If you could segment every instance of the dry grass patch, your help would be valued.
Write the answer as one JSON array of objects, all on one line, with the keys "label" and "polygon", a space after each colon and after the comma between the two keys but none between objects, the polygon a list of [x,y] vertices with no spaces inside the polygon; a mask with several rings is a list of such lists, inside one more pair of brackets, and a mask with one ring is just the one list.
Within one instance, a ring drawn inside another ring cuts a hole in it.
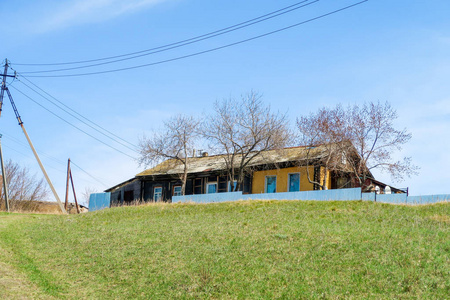
[{"label": "dry grass patch", "polygon": [[445,223],[450,224],[450,216],[448,215],[434,215],[429,217],[430,219],[438,222],[442,222]]}]

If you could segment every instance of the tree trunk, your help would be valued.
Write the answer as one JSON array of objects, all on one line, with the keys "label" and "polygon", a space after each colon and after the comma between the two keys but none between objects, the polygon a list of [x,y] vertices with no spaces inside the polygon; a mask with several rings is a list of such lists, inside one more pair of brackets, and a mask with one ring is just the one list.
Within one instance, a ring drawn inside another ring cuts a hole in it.
[{"label": "tree trunk", "polygon": [[187,179],[187,174],[188,168],[187,170],[188,159],[186,155],[184,163],[184,171],[182,179],[182,183],[181,190],[183,196],[185,195],[185,191]]},{"label": "tree trunk", "polygon": [[323,190],[328,190],[327,181],[327,172],[328,170],[325,166],[324,170],[324,174],[323,185]]}]

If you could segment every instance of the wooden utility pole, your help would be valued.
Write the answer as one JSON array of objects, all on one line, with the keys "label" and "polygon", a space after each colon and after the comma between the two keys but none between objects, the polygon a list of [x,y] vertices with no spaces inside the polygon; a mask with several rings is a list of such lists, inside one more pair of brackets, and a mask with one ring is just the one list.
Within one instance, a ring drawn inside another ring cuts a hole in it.
[{"label": "wooden utility pole", "polygon": [[4,192],[5,206],[7,212],[10,212],[9,205],[9,200],[7,183],[6,176],[5,167],[3,158],[3,154],[1,146],[1,139],[2,135],[0,133],[0,159],[2,171],[3,188]]},{"label": "wooden utility pole", "polygon": [[69,178],[71,183],[74,197],[75,204],[77,211],[78,215],[80,213],[80,209],[77,201],[76,194],[74,186],[73,179],[71,171],[70,163],[71,161],[69,157],[68,161],[67,176],[66,186],[65,205],[65,210],[67,211],[68,206],[68,202],[69,184]]},{"label": "wooden utility pole", "polygon": [[[0,143],[0,158],[2,171],[3,191],[4,189],[5,206],[7,212],[11,211],[10,210],[9,207],[9,198],[8,191],[6,174],[5,169],[3,158],[3,155],[1,145],[1,141]],[[0,116],[1,116],[3,101],[4,93],[6,89],[6,77],[10,77],[7,75],[8,67],[8,61],[9,60],[5,59],[5,66],[4,71],[2,75],[2,79],[0,93]],[[2,136],[0,133],[0,140]]]},{"label": "wooden utility pole", "polygon": [[7,75],[8,65],[8,60],[5,60],[5,68],[3,76],[3,80],[0,95],[0,113],[3,102],[3,98],[5,90],[9,98],[17,119],[19,124],[21,127],[27,140],[34,155],[37,161],[44,176],[52,191],[54,196],[59,204],[60,208],[63,213],[67,213],[49,177],[29,137],[16,107],[14,101],[10,92],[5,82],[6,77],[14,77],[16,76]]}]

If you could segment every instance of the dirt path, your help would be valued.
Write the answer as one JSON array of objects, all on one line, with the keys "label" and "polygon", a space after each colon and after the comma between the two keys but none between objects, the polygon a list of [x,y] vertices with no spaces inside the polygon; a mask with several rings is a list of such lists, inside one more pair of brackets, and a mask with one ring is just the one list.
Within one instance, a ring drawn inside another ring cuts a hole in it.
[{"label": "dirt path", "polygon": [[7,263],[11,259],[13,259],[10,253],[4,249],[0,246],[0,251],[1,255],[0,260],[0,299],[42,299],[44,298],[42,294],[36,286],[27,279],[25,275],[16,270]]},{"label": "dirt path", "polygon": [[[0,299],[49,299],[49,297],[44,295],[23,273],[13,267],[10,262],[14,260],[14,258],[10,251],[9,251],[2,246],[2,242],[0,239]],[[5,216],[0,216],[0,233],[10,220],[15,218],[15,216],[8,216],[8,220]]]}]

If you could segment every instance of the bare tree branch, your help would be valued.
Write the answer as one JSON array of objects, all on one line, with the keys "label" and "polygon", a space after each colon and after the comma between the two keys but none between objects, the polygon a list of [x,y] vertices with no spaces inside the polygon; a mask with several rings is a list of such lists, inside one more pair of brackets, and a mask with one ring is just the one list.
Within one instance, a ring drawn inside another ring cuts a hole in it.
[{"label": "bare tree branch", "polygon": [[203,137],[209,141],[211,149],[223,154],[229,182],[237,179],[237,184],[234,190],[240,190],[244,179],[245,173],[250,171],[249,164],[264,151],[283,148],[288,142],[291,136],[286,115],[272,112],[270,107],[263,103],[259,94],[251,92],[238,100],[232,99],[226,99],[222,101],[216,101],[213,115],[209,116],[204,123],[202,133]]},{"label": "bare tree branch", "polygon": [[[322,108],[318,112],[307,117],[302,117],[297,120],[297,126],[305,144],[311,146],[319,144],[326,145],[327,152],[325,158],[320,161],[327,170],[352,172],[359,185],[363,185],[366,179],[372,175],[370,171],[376,169],[388,172],[394,180],[400,180],[407,176],[417,174],[418,168],[411,163],[411,158],[406,157],[401,161],[393,161],[392,154],[396,151],[401,150],[403,145],[411,139],[411,134],[404,129],[398,130],[394,128],[394,122],[397,117],[397,113],[389,103],[374,102],[350,106],[346,110],[339,105],[334,108]],[[310,182],[317,183],[312,181],[308,175]]]},{"label": "bare tree branch", "polygon": [[[156,132],[149,138],[144,137],[140,142],[140,155],[139,164],[144,165],[157,164],[164,160],[170,159],[183,165],[183,173],[179,175],[180,179],[182,182],[182,193],[184,196],[186,186],[187,176],[189,165],[189,156],[195,149],[195,143],[198,137],[198,129],[199,121],[191,116],[181,115],[177,115],[164,122],[164,129],[160,132]],[[174,167],[169,165],[166,167]]]}]

